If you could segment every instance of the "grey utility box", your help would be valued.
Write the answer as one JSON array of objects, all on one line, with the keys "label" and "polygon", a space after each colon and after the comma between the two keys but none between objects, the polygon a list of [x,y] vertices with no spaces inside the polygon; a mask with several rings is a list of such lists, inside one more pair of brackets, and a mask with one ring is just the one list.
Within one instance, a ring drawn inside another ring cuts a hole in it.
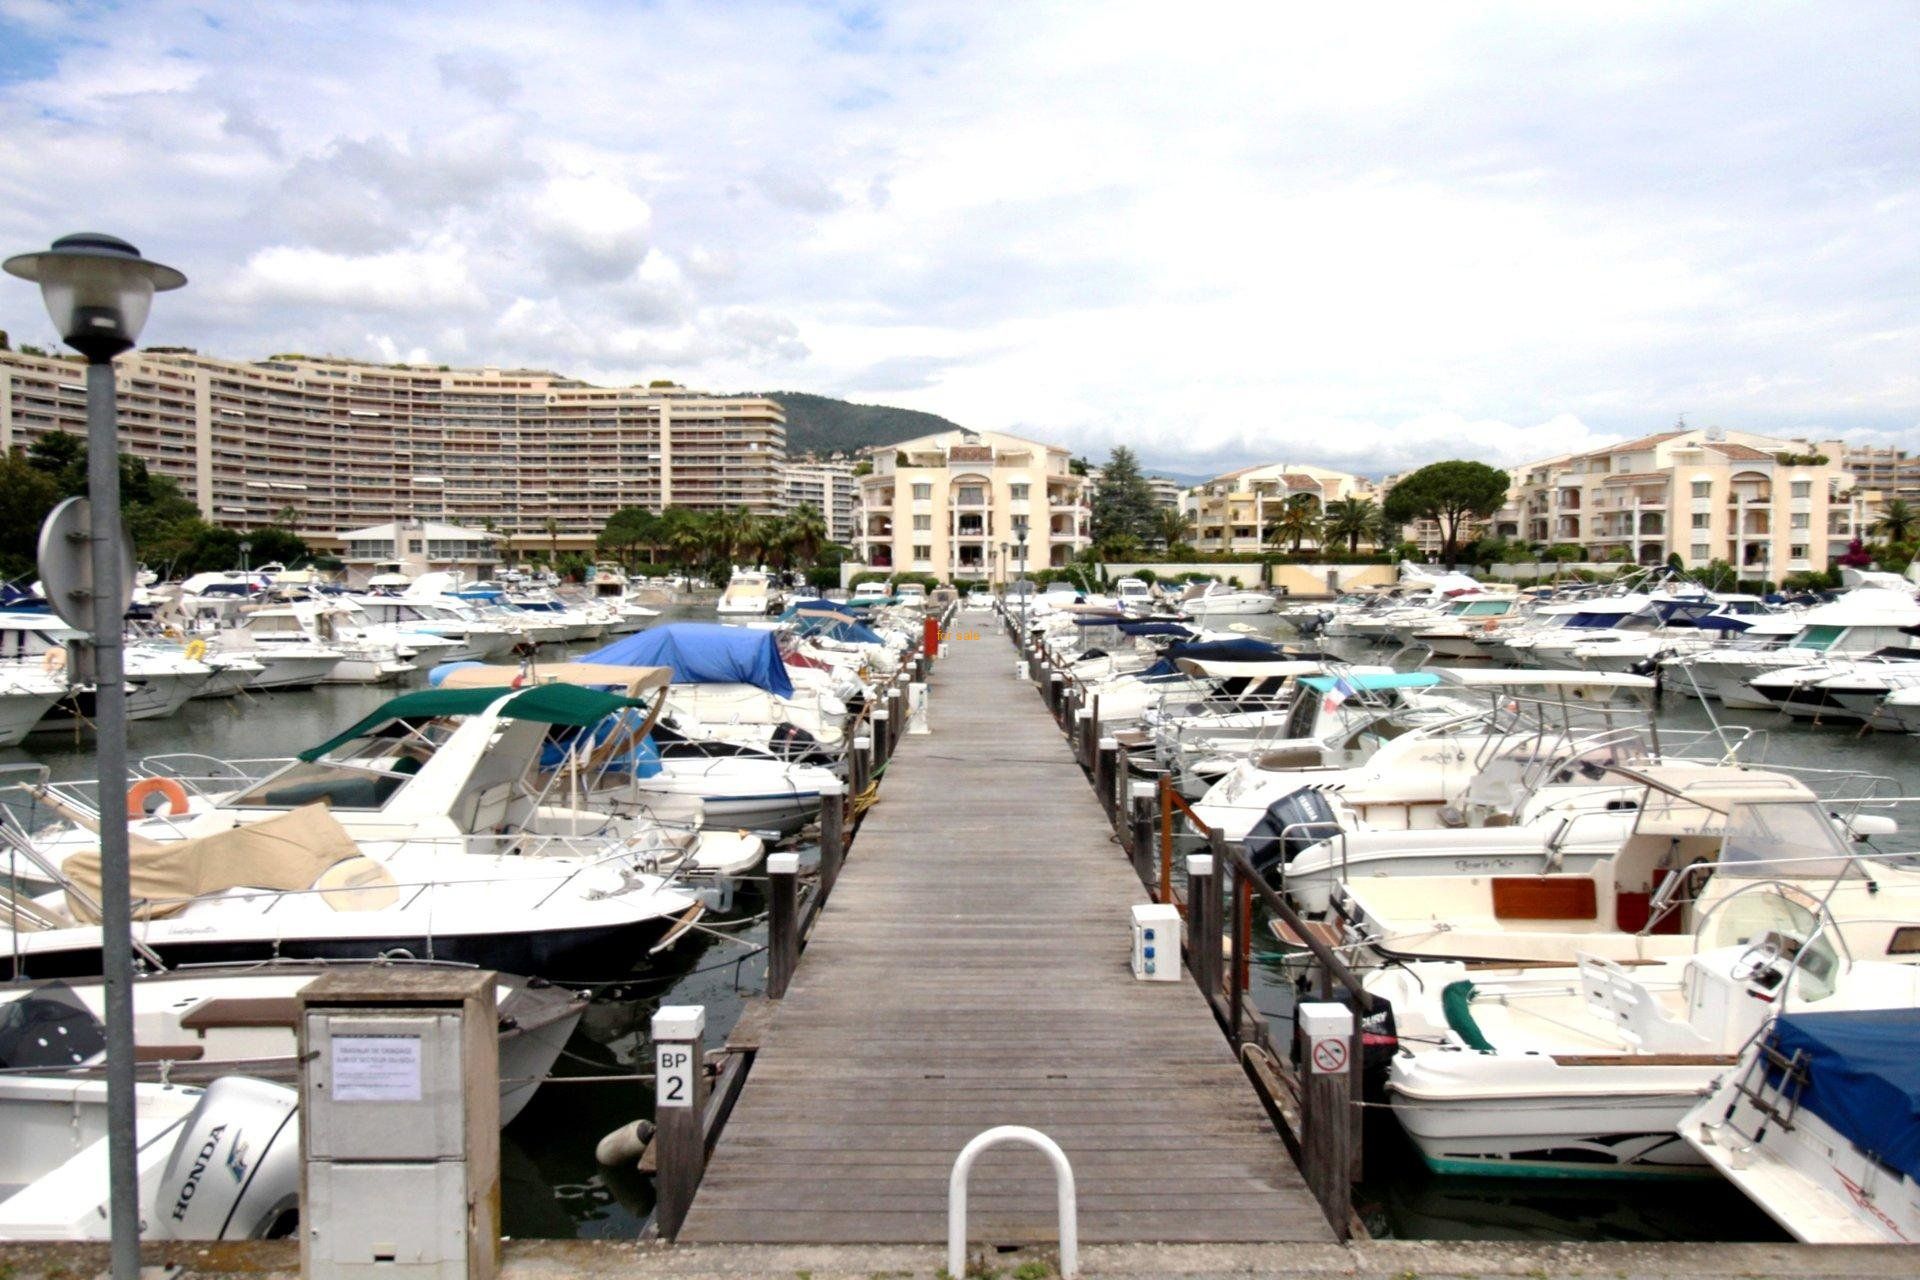
[{"label": "grey utility box", "polygon": [[308,1280],[491,1280],[496,1275],[500,1219],[498,1023],[495,974],[490,971],[359,967],[323,974],[300,993],[300,1043],[302,1124],[301,1267]]}]

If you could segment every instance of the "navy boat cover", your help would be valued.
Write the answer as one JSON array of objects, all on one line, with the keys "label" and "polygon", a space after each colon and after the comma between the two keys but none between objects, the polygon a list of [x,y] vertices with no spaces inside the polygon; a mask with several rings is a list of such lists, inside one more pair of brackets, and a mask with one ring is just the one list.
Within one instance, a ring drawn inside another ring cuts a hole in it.
[{"label": "navy boat cover", "polygon": [[637,666],[662,666],[672,668],[674,683],[748,683],[780,697],[792,697],[795,691],[773,632],[703,623],[676,623],[657,626],[623,637],[577,660],[582,662]]},{"label": "navy boat cover", "polygon": [[1806,1052],[1810,1081],[1801,1095],[1801,1105],[1883,1164],[1920,1182],[1920,1041],[1920,1008],[1782,1014],[1775,1025],[1773,1046],[1788,1058],[1797,1050]]},{"label": "navy boat cover", "polygon": [[1184,658],[1225,662],[1262,662],[1287,660],[1290,655],[1280,646],[1266,641],[1249,638],[1169,644],[1160,660],[1141,674],[1145,678],[1179,675],[1176,660]]}]

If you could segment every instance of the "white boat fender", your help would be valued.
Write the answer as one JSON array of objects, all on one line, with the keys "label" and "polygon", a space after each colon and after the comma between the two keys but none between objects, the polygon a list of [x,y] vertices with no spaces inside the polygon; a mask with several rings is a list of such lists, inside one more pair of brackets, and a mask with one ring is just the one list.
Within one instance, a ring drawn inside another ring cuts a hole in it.
[{"label": "white boat fender", "polygon": [[1880,815],[1857,814],[1844,818],[1836,813],[1830,815],[1840,827],[1842,836],[1850,835],[1855,841],[1865,841],[1874,837],[1892,835],[1898,833],[1899,827],[1895,819]]},{"label": "white boat fender", "polygon": [[160,1237],[188,1240],[235,1240],[276,1238],[290,1234],[297,1222],[301,1167],[297,1092],[289,1088],[245,1077],[223,1077],[209,1084],[175,1144],[154,1195],[150,1219]]},{"label": "white boat fender", "polygon": [[643,1118],[622,1126],[603,1137],[595,1147],[595,1158],[599,1164],[606,1167],[632,1166],[638,1162],[652,1138],[655,1127],[653,1121]]}]

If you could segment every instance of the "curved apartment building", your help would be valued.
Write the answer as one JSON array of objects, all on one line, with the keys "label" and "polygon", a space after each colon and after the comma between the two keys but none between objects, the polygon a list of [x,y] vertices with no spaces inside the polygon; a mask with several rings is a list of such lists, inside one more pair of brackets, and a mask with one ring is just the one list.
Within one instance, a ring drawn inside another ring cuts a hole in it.
[{"label": "curved apartment building", "polygon": [[[255,362],[222,361],[179,348],[132,352],[116,361],[122,448],[177,481],[210,521],[241,530],[288,523],[314,544],[336,544],[342,532],[387,521],[427,519],[494,530],[520,547],[588,548],[614,510],[628,505],[776,513],[784,508],[785,413],[772,399],[710,395],[671,385],[600,387],[545,371],[385,366],[340,359],[282,356]],[[49,430],[85,435],[84,367],[76,360],[0,351],[0,448],[24,447]]]}]

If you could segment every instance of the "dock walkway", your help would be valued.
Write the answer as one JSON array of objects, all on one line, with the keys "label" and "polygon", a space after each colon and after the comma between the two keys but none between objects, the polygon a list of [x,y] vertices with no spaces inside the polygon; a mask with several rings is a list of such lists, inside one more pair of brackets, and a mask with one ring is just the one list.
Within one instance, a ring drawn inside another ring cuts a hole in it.
[{"label": "dock walkway", "polygon": [[[904,738],[788,989],[761,1031],[758,1052],[677,1239],[705,1243],[922,1243],[945,1239],[948,1171],[964,1142],[994,1124],[1032,1125],[1060,1143],[1077,1173],[1081,1238],[1090,1242],[1332,1241],[1333,1235],[1192,981],[1136,983],[1127,966],[1128,907],[1147,899],[1091,791],[1032,686],[1014,678],[1014,655],[998,635],[954,641],[933,674],[932,736]],[[1055,1231],[1052,1175],[1038,1151],[1001,1147],[976,1163],[971,1184],[971,1239],[1000,1245],[1052,1240]]]}]

